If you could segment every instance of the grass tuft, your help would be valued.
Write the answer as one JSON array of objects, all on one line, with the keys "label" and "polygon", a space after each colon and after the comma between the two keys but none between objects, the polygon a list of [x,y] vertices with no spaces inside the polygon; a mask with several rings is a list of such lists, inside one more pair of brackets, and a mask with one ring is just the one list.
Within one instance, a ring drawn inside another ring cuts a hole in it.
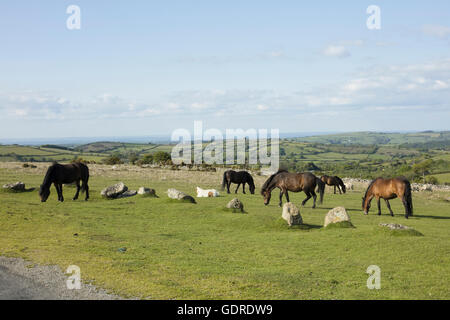
[{"label": "grass tuft", "polygon": [[347,221],[341,221],[343,222],[332,223],[322,229],[325,229],[323,230],[340,229],[351,228],[355,228],[355,227],[351,222]]}]

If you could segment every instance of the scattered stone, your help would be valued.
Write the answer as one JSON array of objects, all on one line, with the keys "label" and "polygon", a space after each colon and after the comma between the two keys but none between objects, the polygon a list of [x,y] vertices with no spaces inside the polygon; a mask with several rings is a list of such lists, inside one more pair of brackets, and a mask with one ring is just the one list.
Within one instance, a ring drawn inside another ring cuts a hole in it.
[{"label": "scattered stone", "polygon": [[144,187],[140,187],[138,191],[138,194],[141,195],[146,195],[156,197],[156,193],[155,189],[152,189]]},{"label": "scattered stone", "polygon": [[239,199],[235,198],[228,203],[226,207],[229,209],[240,210],[242,212],[244,212],[244,206],[242,202]]},{"label": "scattered stone", "polygon": [[195,199],[191,196],[181,191],[171,188],[172,189],[168,189],[167,193],[169,198],[177,200],[184,201],[192,203],[196,203]]},{"label": "scattered stone", "polygon": [[343,207],[336,207],[328,212],[325,218],[324,227],[326,227],[330,224],[332,224],[347,221],[345,222],[350,222],[350,218],[345,208]]},{"label": "scattered stone", "polygon": [[425,236],[420,232],[418,231],[413,228],[399,224],[392,223],[390,224],[379,224],[382,228],[387,229],[388,229],[392,236]]},{"label": "scattered stone", "polygon": [[109,199],[115,199],[128,190],[128,187],[122,182],[121,182],[111,186],[110,186],[106,188],[101,191],[101,195]]},{"label": "scattered stone", "polygon": [[301,225],[303,222],[299,209],[292,203],[289,202],[284,204],[282,214],[282,218],[287,221],[287,222],[289,226],[296,225]]},{"label": "scattered stone", "polygon": [[25,184],[22,182],[18,182],[14,183],[8,184],[3,185],[3,188],[11,191],[15,191],[24,192],[25,190]]},{"label": "scattered stone", "polygon": [[135,196],[137,195],[137,191],[133,190],[128,190],[126,191],[121,194],[117,196],[117,199],[130,197]]},{"label": "scattered stone", "polygon": [[121,248],[119,248],[118,251],[122,253],[126,252],[127,250],[127,248],[125,247]]},{"label": "scattered stone", "polygon": [[380,226],[390,228],[388,229],[395,230],[406,230],[411,229],[410,227],[399,224],[396,224],[392,223],[390,224],[379,224]]}]

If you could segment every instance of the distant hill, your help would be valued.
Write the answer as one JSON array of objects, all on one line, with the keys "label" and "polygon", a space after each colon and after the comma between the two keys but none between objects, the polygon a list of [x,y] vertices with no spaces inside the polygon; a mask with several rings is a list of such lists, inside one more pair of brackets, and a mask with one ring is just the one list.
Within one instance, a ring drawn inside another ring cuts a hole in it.
[{"label": "distant hill", "polygon": [[391,133],[367,132],[345,133],[326,135],[313,136],[307,137],[291,138],[290,140],[301,142],[328,144],[342,144],[379,145],[390,145],[413,144],[450,140],[450,131],[437,132],[429,131],[423,131],[425,132],[411,133]]}]

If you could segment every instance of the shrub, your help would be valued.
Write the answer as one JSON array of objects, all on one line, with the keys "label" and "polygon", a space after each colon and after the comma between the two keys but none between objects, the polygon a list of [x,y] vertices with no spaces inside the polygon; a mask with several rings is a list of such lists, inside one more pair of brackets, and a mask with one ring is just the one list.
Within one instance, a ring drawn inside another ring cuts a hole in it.
[{"label": "shrub", "polygon": [[110,155],[110,156],[104,159],[103,162],[104,164],[111,165],[123,164],[123,162],[120,158],[119,156],[115,155]]}]

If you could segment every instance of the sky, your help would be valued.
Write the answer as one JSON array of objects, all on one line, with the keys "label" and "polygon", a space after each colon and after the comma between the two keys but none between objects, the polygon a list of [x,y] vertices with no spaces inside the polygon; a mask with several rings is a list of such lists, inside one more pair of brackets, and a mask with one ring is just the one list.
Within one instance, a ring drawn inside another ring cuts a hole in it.
[{"label": "sky", "polygon": [[[193,131],[194,120],[203,121],[204,129],[278,129],[282,132],[415,131],[428,130],[449,130],[450,108],[450,4],[448,0],[438,1],[308,1],[201,1],[162,1],[42,0],[38,1],[11,0],[0,2],[0,139],[55,137],[80,137],[169,135],[178,127]],[[71,4],[80,7],[80,29],[71,30],[66,27],[70,15],[66,11]],[[366,22],[371,15],[366,10],[371,4],[380,7],[380,29],[368,29]]]}]

